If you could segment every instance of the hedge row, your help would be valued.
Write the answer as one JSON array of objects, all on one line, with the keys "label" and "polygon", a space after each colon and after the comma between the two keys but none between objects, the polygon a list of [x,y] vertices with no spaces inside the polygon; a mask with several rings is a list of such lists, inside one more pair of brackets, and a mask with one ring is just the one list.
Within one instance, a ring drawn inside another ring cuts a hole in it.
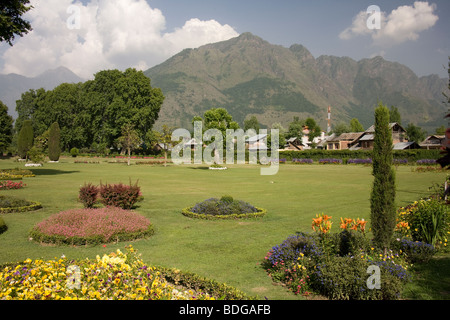
[{"label": "hedge row", "polygon": [[[285,159],[289,161],[293,159],[310,159],[317,160],[325,158],[344,159],[366,159],[372,157],[372,150],[332,150],[310,149],[311,150],[297,151],[279,151],[279,159]],[[436,160],[442,157],[440,150],[413,149],[411,150],[393,150],[393,158],[402,159],[408,159],[409,162],[415,162],[422,159],[434,159]]]},{"label": "hedge row", "polygon": [[237,214],[221,215],[216,215],[200,214],[192,212],[191,210],[193,206],[182,209],[182,214],[188,217],[193,218],[208,220],[213,220],[215,219],[220,220],[224,220],[229,219],[227,220],[238,219],[245,219],[256,218],[264,216],[266,213],[268,211],[262,208],[255,208],[259,210],[258,211],[253,213]]}]

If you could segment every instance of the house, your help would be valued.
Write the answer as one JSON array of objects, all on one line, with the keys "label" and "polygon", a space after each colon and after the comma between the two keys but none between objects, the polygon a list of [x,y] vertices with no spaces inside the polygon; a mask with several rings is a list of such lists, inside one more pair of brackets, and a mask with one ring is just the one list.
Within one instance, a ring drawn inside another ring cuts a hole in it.
[{"label": "house", "polygon": [[337,136],[338,135],[333,134],[325,141],[324,146],[326,150],[340,150],[349,149],[349,147],[352,143],[360,138],[364,133],[365,132],[352,132],[350,133],[343,133]]},{"label": "house", "polygon": [[304,146],[301,140],[296,137],[292,137],[294,138],[291,138],[286,141],[286,145],[284,149],[285,150],[292,150],[299,151],[303,150],[303,146]]},{"label": "house", "polygon": [[445,135],[430,135],[432,136],[428,136],[423,142],[419,144],[420,147],[424,149],[440,149],[442,148],[445,137]]},{"label": "house", "polygon": [[250,150],[267,150],[267,134],[259,134],[254,136],[253,136],[246,139],[247,147]]},{"label": "house", "polygon": [[[353,150],[364,149],[373,149],[375,129],[375,125],[373,125],[369,128],[356,139],[349,144],[349,149]],[[390,123],[389,126],[392,133],[393,146],[400,143],[408,142],[408,139],[406,137],[406,131],[400,124],[395,122],[396,123]],[[397,148],[404,148],[408,147],[409,148],[417,146],[413,144],[406,145],[400,144]]]}]

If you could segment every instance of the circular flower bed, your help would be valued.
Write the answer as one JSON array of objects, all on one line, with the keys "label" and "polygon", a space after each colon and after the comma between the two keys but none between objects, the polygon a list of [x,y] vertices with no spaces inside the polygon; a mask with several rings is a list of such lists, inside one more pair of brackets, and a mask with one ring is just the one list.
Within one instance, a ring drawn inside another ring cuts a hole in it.
[{"label": "circular flower bed", "polygon": [[13,197],[4,195],[0,195],[0,213],[23,212],[36,210],[42,207],[40,203],[38,202],[32,201],[28,201],[26,200]]},{"label": "circular flower bed", "polygon": [[266,214],[266,210],[261,208],[255,207],[244,201],[234,199],[230,196],[223,196],[221,199],[211,198],[197,204],[191,207],[188,207],[182,210],[183,215],[193,218],[206,219],[228,219],[251,218],[260,217]]},{"label": "circular flower bed", "polygon": [[152,235],[154,231],[152,225],[148,219],[134,212],[114,207],[107,207],[96,209],[74,209],[61,212],[52,216],[38,224],[31,230],[30,237],[37,242],[58,244],[81,245],[95,245],[101,243],[124,241],[128,241],[143,238]]}]

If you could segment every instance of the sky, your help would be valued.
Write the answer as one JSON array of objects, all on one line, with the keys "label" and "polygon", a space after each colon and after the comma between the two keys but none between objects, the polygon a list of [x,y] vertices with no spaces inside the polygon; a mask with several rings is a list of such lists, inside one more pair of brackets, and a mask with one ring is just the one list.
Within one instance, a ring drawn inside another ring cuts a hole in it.
[{"label": "sky", "polygon": [[65,66],[84,79],[90,79],[98,71],[108,69],[124,70],[129,67],[145,70],[162,62],[186,48],[195,48],[208,43],[227,40],[245,32],[250,32],[271,43],[288,47],[294,44],[303,44],[316,58],[322,55],[347,56],[357,60],[377,56],[406,65],[419,76],[437,74],[442,78],[448,78],[447,69],[450,53],[450,0],[420,1],[384,0],[319,0],[313,1],[219,0],[31,0],[33,8],[23,17],[32,23],[33,31],[15,40],[12,47],[5,43],[0,44],[0,74],[14,73],[31,77],[59,66]]}]

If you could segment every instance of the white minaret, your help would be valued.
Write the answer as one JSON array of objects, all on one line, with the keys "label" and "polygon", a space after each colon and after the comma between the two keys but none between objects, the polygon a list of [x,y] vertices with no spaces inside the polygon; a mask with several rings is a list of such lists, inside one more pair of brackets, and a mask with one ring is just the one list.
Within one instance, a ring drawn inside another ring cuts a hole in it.
[{"label": "white minaret", "polygon": [[327,131],[327,135],[330,131],[331,133],[331,108],[329,105],[328,110],[328,116],[327,120],[328,122]]}]

